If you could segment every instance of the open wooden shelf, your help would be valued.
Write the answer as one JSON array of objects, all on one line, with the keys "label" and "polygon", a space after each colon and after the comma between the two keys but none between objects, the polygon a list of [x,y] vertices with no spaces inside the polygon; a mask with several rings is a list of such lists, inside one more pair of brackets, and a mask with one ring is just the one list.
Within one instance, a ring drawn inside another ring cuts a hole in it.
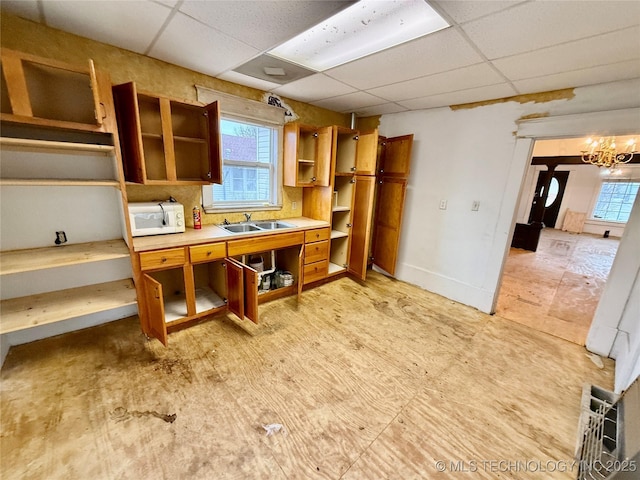
[{"label": "open wooden shelf", "polygon": [[22,330],[42,325],[49,324],[99,312],[136,304],[136,292],[131,278],[107,283],[98,284],[5,300],[0,303],[2,314],[0,322],[0,334]]},{"label": "open wooden shelf", "polygon": [[36,149],[39,151],[47,150],[56,151],[64,150],[71,151],[88,152],[109,153],[114,152],[114,147],[110,145],[89,144],[42,140],[5,137],[0,137],[0,146],[19,147],[27,149]]},{"label": "open wooden shelf", "polygon": [[347,237],[348,235],[348,233],[343,232],[335,230],[332,230],[330,236],[331,240],[332,239]]},{"label": "open wooden shelf", "polygon": [[174,141],[177,141],[189,143],[203,144],[207,144],[207,140],[203,138],[196,137],[192,137],[178,136],[174,135],[173,137]]},{"label": "open wooden shelf", "polygon": [[333,212],[344,212],[349,211],[352,209],[348,206],[334,206],[332,209]]},{"label": "open wooden shelf", "polygon": [[83,179],[39,179],[35,178],[23,179],[16,179],[4,178],[0,180],[0,186],[87,186],[120,188],[120,183],[115,180]]},{"label": "open wooden shelf", "polygon": [[0,252],[0,275],[5,275],[73,265],[129,257],[129,251],[125,243],[122,239],[99,242],[93,242],[32,249],[18,250]]},{"label": "open wooden shelf", "polygon": [[346,271],[346,268],[342,266],[330,262],[328,268],[328,274],[329,276],[344,272]]},{"label": "open wooden shelf", "polygon": [[302,159],[298,159],[298,163],[309,164],[315,164],[315,162],[314,160]]}]

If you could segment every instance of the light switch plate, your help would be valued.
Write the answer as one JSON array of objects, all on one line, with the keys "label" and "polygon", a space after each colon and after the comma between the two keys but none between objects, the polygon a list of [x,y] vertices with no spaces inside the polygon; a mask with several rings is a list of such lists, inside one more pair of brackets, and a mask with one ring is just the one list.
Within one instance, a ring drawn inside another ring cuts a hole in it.
[{"label": "light switch plate", "polygon": [[442,210],[446,210],[447,206],[447,200],[443,200],[445,199],[441,200],[440,201],[439,208]]}]

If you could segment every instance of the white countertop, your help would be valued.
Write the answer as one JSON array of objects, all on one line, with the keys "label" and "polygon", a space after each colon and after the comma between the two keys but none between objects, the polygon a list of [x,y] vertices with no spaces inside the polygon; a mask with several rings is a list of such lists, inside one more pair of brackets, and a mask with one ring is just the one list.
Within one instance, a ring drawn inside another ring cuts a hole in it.
[{"label": "white countertop", "polygon": [[224,241],[269,235],[280,233],[300,231],[314,228],[329,227],[329,223],[324,221],[316,220],[305,217],[297,217],[293,218],[278,219],[278,221],[282,221],[296,226],[292,228],[243,233],[231,233],[216,225],[203,225],[201,229],[187,228],[184,233],[180,233],[140,237],[133,238],[133,247],[135,252],[139,252],[167,248],[201,244],[211,242],[220,241]]}]

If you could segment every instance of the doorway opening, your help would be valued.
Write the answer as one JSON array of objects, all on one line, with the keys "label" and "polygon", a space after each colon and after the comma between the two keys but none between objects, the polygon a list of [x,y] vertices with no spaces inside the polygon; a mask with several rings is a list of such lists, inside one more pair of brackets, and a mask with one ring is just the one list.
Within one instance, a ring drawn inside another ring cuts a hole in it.
[{"label": "doorway opening", "polygon": [[[529,251],[518,248],[510,248],[504,267],[495,309],[497,315],[579,344],[584,345],[619,246],[624,227],[623,223],[613,224],[596,219],[594,213],[598,204],[601,186],[611,178],[612,173],[581,162],[579,150],[571,155],[558,155],[557,150],[567,151],[571,142],[581,144],[585,139],[564,139],[560,140],[536,140],[531,161],[524,183],[516,220],[523,223],[535,221],[533,213],[538,202],[544,201],[543,227],[537,249]],[[544,183],[548,178],[540,152],[552,155],[556,163],[551,182]],[[616,172],[617,178],[640,178],[640,164],[624,166],[624,172]],[[580,214],[584,221],[576,231],[573,225],[565,226],[572,212]],[[548,192],[543,191],[547,184]]]}]

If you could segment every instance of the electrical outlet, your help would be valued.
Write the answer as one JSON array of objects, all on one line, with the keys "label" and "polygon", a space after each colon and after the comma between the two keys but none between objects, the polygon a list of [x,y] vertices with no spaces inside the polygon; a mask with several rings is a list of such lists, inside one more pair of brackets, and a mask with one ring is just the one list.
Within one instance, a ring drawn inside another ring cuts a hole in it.
[{"label": "electrical outlet", "polygon": [[473,201],[471,209],[473,211],[478,211],[479,209],[480,202],[478,201]]},{"label": "electrical outlet", "polygon": [[447,200],[443,200],[445,199],[441,200],[440,201],[439,208],[442,210],[446,210],[447,206]]},{"label": "electrical outlet", "polygon": [[292,208],[294,211],[297,207],[297,202],[293,201],[295,202],[292,202]]}]

